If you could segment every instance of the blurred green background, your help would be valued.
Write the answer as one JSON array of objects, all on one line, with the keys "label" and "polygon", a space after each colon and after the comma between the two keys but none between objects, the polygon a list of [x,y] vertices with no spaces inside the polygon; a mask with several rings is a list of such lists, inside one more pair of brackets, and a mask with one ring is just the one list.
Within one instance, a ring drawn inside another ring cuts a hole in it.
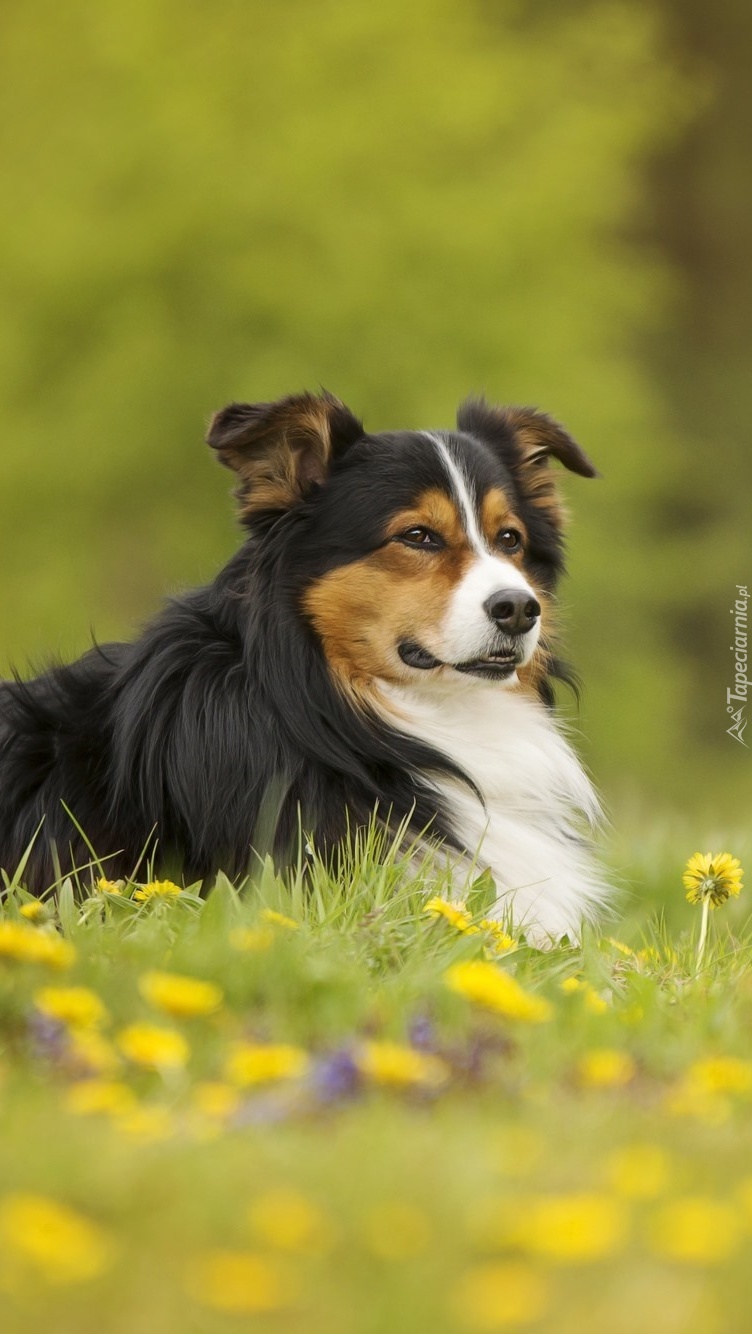
[{"label": "blurred green background", "polygon": [[630,4],[543,0],[382,0],[379,5],[297,0],[137,0],[116,7],[85,0],[5,0],[0,21],[0,133],[4,206],[0,215],[0,672],[80,652],[96,637],[130,636],[168,591],[208,579],[236,545],[226,476],[208,457],[201,439],[211,411],[234,397],[262,399],[323,384],[348,402],[370,428],[451,425],[458,400],[476,390],[505,402],[532,402],[562,418],[603,470],[600,482],[566,481],[574,523],[570,580],[564,594],[569,650],[586,683],[577,720],[586,754],[616,818],[641,819],[665,808],[699,813],[708,824],[738,819],[752,795],[750,752],[726,736],[730,617],[735,585],[752,580],[749,532],[752,272],[749,259],[752,10],[733,1],[665,0]]}]

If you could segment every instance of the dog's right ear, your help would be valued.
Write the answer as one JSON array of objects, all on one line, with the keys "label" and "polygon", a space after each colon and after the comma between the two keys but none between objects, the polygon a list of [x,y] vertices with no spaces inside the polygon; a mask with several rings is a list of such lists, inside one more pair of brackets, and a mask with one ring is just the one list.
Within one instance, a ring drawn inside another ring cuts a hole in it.
[{"label": "dog's right ear", "polygon": [[325,390],[321,395],[301,394],[270,403],[234,403],[216,413],[209,427],[207,442],[217,453],[220,462],[237,473],[241,521],[250,522],[262,511],[279,512],[289,509],[324,481],[335,458],[364,434],[362,425],[346,406]]}]

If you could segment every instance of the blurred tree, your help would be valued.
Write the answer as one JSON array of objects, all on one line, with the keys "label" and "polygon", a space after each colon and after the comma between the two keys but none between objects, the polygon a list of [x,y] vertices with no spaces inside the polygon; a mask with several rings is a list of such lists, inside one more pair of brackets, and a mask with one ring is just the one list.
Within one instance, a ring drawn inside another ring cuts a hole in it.
[{"label": "blurred tree", "polygon": [[680,139],[705,94],[668,54],[654,10],[629,3],[467,5],[464,0],[383,0],[382,5],[224,0],[136,0],[126,9],[77,0],[60,9],[48,0],[7,0],[0,23],[0,143],[7,202],[0,221],[0,382],[6,443],[0,459],[0,668],[53,650],[80,651],[90,638],[130,633],[168,585],[207,578],[234,545],[223,477],[201,450],[202,429],[212,409],[233,397],[267,398],[321,382],[352,404],[370,426],[450,424],[457,402],[470,391],[539,404],[563,418],[601,465],[606,481],[571,491],[578,518],[573,534],[572,631],[587,688],[584,722],[596,768],[616,792],[624,772],[670,797],[687,790],[686,703],[692,691],[688,658],[661,629],[668,608],[689,608],[686,530],[664,519],[695,442],[682,443],[651,357],[681,296],[677,270],[653,241],[645,168]]}]

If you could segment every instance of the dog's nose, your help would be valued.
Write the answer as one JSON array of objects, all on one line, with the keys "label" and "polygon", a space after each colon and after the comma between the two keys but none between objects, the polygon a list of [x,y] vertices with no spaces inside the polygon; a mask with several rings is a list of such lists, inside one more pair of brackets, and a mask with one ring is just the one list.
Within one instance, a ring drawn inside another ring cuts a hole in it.
[{"label": "dog's nose", "polygon": [[531,631],[542,610],[537,600],[527,591],[515,589],[504,589],[492,593],[485,601],[484,608],[488,615],[503,632],[516,636]]}]

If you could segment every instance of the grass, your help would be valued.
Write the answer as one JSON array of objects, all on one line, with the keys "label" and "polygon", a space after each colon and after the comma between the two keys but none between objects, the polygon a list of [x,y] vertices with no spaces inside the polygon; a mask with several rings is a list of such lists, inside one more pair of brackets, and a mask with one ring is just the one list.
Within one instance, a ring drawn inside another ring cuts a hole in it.
[{"label": "grass", "polygon": [[459,924],[424,910],[431,897],[449,898],[449,887],[438,866],[417,869],[373,838],[363,840],[336,880],[314,863],[309,891],[300,872],[283,881],[268,862],[241,894],[221,875],[206,901],[190,890],[110,893],[65,881],[38,906],[23,890],[23,872],[6,882],[0,917],[0,1300],[3,1334],[131,1334],[134,1329],[200,1334],[239,1330],[414,1334],[512,1329],[707,1334],[745,1327],[752,1288],[746,1258],[752,1232],[752,934],[741,900],[716,911],[701,971],[696,964],[700,910],[684,903],[680,872],[695,843],[650,838],[644,829],[632,847],[615,847],[615,859],[631,885],[621,924],[573,949],[506,948],[482,921],[493,886],[479,876]]}]

